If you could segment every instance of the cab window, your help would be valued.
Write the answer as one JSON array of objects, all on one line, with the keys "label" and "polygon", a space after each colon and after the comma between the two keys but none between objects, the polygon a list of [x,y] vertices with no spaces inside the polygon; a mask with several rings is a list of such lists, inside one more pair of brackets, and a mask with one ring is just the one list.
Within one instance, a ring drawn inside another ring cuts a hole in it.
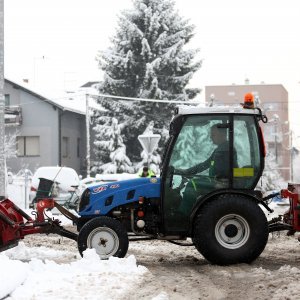
[{"label": "cab window", "polygon": [[259,176],[261,169],[261,152],[259,147],[259,143],[257,129],[253,116],[235,116],[234,121],[234,135],[233,139],[234,143],[234,147],[237,153],[237,159],[239,167],[234,168],[233,173],[233,187],[240,189],[252,189],[255,185]]}]

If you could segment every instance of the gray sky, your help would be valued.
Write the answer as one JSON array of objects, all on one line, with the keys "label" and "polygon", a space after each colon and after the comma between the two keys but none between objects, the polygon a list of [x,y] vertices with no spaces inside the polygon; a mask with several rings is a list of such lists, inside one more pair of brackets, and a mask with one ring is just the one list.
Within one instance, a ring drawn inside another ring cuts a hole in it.
[{"label": "gray sky", "polygon": [[[300,121],[297,116],[300,112],[300,0],[254,0],[250,1],[234,0],[176,0],[176,7],[182,17],[187,18],[196,26],[195,35],[190,45],[191,48],[200,48],[199,58],[203,59],[203,66],[190,82],[193,86],[203,88],[207,85],[242,84],[247,77],[253,85],[263,82],[270,84],[283,84],[289,93],[290,104],[293,112],[291,121],[294,129],[300,134]],[[68,89],[81,85],[88,81],[102,79],[95,58],[97,51],[108,47],[110,37],[115,33],[116,23],[116,15],[123,9],[132,8],[132,0],[112,0],[106,1],[90,0],[5,0],[5,75],[14,81],[28,78],[36,88],[53,92],[57,90]],[[203,99],[204,93],[199,97]]]}]

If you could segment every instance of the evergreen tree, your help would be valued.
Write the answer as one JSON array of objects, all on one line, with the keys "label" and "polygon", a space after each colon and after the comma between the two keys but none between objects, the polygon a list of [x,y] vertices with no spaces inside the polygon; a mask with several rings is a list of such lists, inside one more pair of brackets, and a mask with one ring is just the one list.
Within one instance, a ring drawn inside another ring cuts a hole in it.
[{"label": "evergreen tree", "polygon": [[102,140],[98,139],[95,143],[103,152],[103,155],[109,154],[108,160],[109,162],[105,164],[99,164],[94,166],[93,169],[94,172],[100,171],[102,173],[119,173],[126,172],[130,173],[133,172],[133,168],[131,167],[131,163],[130,159],[126,155],[126,147],[123,142],[121,135],[121,127],[118,123],[118,119],[112,117],[111,122],[108,118],[106,125],[99,126],[98,130],[97,138],[101,135]]},{"label": "evergreen tree", "polygon": [[[198,50],[187,50],[183,48],[193,36],[194,26],[190,25],[188,21],[181,18],[175,10],[174,1],[170,0],[133,0],[134,9],[130,11],[123,11],[120,16],[116,34],[112,39],[112,46],[107,50],[99,53],[98,59],[100,68],[104,71],[104,79],[99,88],[99,93],[129,97],[157,99],[155,102],[128,102],[105,98],[98,100],[107,110],[106,115],[100,114],[96,115],[97,124],[105,124],[107,117],[116,117],[123,128],[122,133],[124,142],[127,147],[129,156],[132,161],[139,161],[141,148],[137,140],[137,136],[142,133],[150,122],[154,121],[154,133],[165,132],[169,125],[174,105],[162,103],[158,100],[165,99],[183,101],[195,97],[201,90],[185,88],[193,75],[201,67],[201,61],[193,62]],[[161,144],[165,143],[165,134],[162,135]],[[105,150],[98,148],[96,154],[100,154]],[[106,162],[107,154],[103,156],[102,162]],[[100,128],[96,126],[96,131]]]}]

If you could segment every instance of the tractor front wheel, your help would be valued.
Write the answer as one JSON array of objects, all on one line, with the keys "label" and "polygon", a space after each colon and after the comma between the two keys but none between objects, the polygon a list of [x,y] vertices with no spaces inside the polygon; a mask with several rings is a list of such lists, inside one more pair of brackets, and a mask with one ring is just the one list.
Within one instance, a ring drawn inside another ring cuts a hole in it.
[{"label": "tractor front wheel", "polygon": [[198,251],[209,261],[214,264],[225,265],[239,263],[249,263],[257,258],[261,254],[264,249],[268,239],[268,226],[266,216],[254,200],[245,196],[230,194],[226,194],[220,196],[216,199],[205,204],[200,210],[194,221],[193,237],[193,241]]},{"label": "tractor front wheel", "polygon": [[83,251],[89,248],[94,248],[101,259],[107,259],[111,256],[122,258],[126,255],[128,248],[129,242],[126,230],[122,224],[119,221],[109,217],[102,216],[93,219],[87,222],[81,229],[78,236],[78,249],[82,257]]}]

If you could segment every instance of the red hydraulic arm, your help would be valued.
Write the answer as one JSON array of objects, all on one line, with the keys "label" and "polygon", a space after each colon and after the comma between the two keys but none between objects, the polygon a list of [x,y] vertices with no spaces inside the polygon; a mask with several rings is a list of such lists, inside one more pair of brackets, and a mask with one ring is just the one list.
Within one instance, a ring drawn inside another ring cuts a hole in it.
[{"label": "red hydraulic arm", "polygon": [[299,191],[300,185],[293,184],[289,184],[288,189],[285,189],[281,190],[281,196],[284,198],[288,198],[290,202],[290,206],[289,211],[285,213],[284,217],[284,221],[292,226],[295,231],[300,231],[300,204]]}]

